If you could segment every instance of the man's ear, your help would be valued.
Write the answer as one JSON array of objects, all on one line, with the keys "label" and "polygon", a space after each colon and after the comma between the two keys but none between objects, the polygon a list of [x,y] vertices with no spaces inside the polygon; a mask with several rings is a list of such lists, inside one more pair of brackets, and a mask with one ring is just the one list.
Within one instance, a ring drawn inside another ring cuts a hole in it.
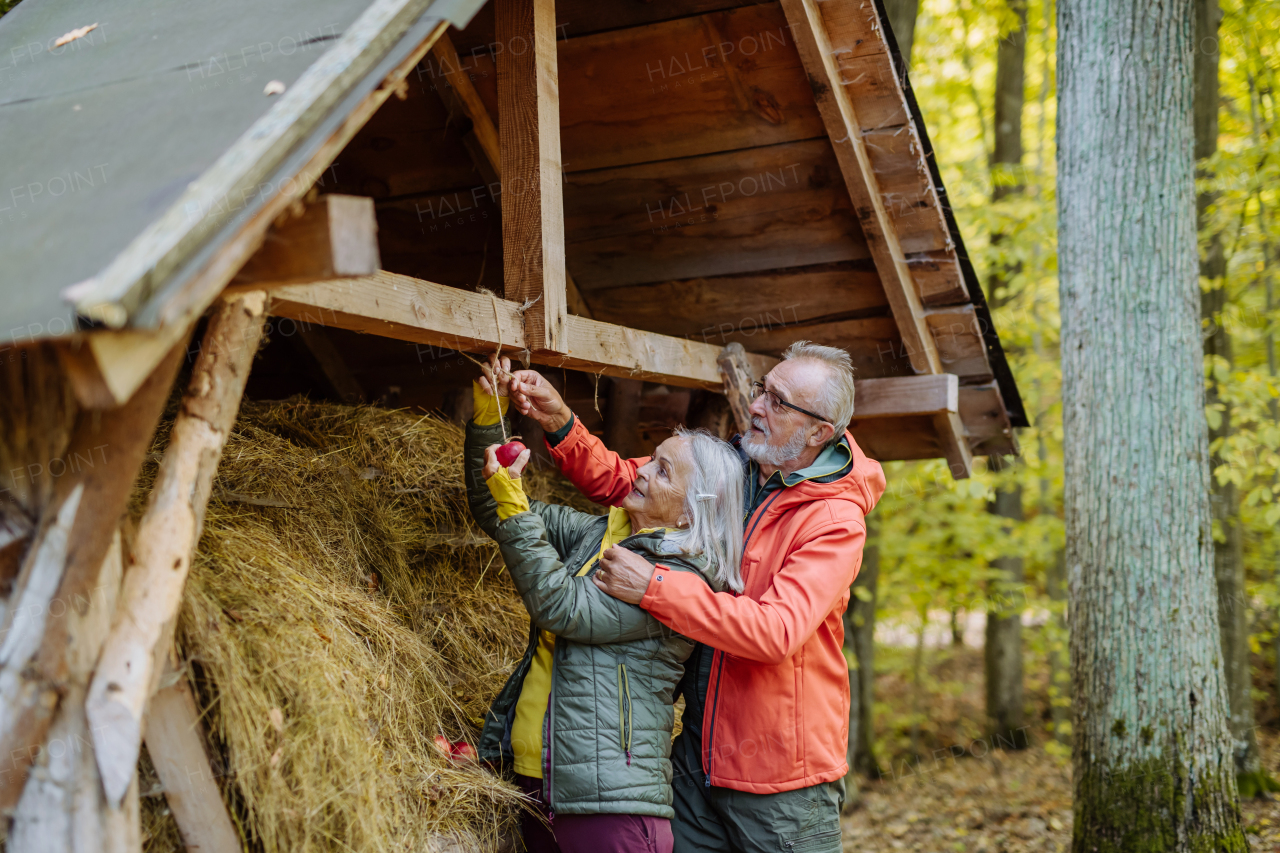
[{"label": "man's ear", "polygon": [[816,427],[809,437],[807,442],[808,446],[815,447],[821,446],[825,444],[833,438],[835,434],[835,427],[829,423],[823,422]]}]

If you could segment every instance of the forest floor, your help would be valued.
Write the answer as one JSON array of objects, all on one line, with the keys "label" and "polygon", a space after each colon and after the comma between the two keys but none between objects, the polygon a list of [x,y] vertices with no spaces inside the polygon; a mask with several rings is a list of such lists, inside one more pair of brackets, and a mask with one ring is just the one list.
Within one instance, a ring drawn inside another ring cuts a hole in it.
[{"label": "forest floor", "polygon": [[[927,710],[917,735],[919,760],[908,759],[911,698],[909,680],[896,666],[881,674],[877,665],[877,728],[882,776],[878,781],[862,781],[858,804],[844,820],[844,848],[849,853],[892,851],[1021,853],[1070,851],[1072,822],[1070,761],[1063,748],[1053,743],[1045,727],[1047,704],[1042,685],[1027,674],[1028,703],[1043,713],[1029,729],[1031,747],[1021,751],[995,749],[978,734],[982,699],[982,650],[962,647],[935,654],[922,703]],[[1280,796],[1242,802],[1243,817],[1253,853],[1280,853]],[[1280,733],[1259,729],[1265,767],[1280,779]]]}]

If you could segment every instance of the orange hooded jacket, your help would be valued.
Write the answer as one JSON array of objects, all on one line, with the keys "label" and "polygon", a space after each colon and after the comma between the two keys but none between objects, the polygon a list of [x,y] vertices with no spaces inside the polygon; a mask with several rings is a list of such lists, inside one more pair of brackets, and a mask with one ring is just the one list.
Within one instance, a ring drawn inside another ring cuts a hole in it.
[{"label": "orange hooded jacket", "polygon": [[[742,567],[744,594],[716,593],[697,579],[656,567],[640,606],[676,631],[715,649],[703,723],[703,763],[710,785],[759,794],[787,791],[842,778],[847,772],[849,700],[848,665],[843,653],[843,615],[861,561],[865,537],[865,516],[875,505],[887,485],[881,465],[865,456],[847,431],[853,466],[847,475],[831,483],[806,481],[771,492],[747,522]],[[613,506],[623,500],[645,459],[625,460],[609,450],[576,419],[567,436],[550,450],[563,472],[592,500]]]}]

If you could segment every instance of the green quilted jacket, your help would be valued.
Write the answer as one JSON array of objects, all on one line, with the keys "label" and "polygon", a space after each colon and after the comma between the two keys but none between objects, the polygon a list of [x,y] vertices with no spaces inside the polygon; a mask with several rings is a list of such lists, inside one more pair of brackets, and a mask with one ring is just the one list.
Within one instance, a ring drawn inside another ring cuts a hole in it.
[{"label": "green quilted jacket", "polygon": [[[540,629],[556,635],[550,698],[544,725],[543,752],[543,796],[552,812],[571,814],[635,814],[673,818],[670,751],[674,720],[673,693],[694,643],[658,622],[643,609],[605,595],[588,576],[574,576],[598,550],[608,519],[561,506],[531,501],[531,510],[502,521],[482,476],[484,447],[503,441],[500,428],[469,424],[465,447],[465,475],[471,513],[481,528],[499,544],[505,563],[532,619],[528,649],[487,713],[478,751],[482,760],[505,764],[513,760],[510,737],[517,701],[536,649]],[[619,545],[674,570],[703,574],[704,560],[685,556],[660,532],[629,536]]]}]

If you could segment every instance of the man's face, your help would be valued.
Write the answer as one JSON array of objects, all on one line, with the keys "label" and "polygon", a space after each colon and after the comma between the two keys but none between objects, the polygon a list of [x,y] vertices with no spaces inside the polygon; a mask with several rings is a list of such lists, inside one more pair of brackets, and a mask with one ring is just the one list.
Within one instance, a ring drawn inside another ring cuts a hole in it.
[{"label": "man's face", "polygon": [[[769,394],[760,394],[749,407],[753,423],[742,438],[742,449],[755,461],[777,466],[784,465],[801,455],[810,445],[810,439],[821,426],[821,421],[784,406],[779,412],[773,405]],[[820,390],[828,377],[824,365],[801,359],[780,362],[762,381],[768,391],[772,391],[783,400],[806,409],[821,413],[817,401]]]}]

